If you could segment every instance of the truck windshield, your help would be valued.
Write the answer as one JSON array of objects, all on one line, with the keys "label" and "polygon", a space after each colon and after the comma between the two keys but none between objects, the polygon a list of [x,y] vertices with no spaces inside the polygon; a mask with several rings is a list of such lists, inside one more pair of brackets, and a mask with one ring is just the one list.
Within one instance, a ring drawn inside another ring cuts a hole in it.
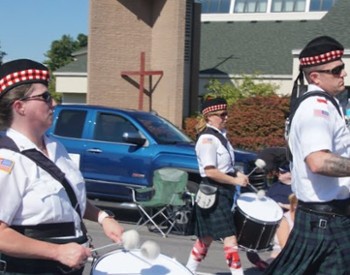
[{"label": "truck windshield", "polygon": [[157,142],[159,144],[168,144],[189,143],[193,143],[193,140],[185,134],[173,124],[167,120],[159,116],[152,114],[147,114],[144,113],[140,114],[135,114],[134,116],[148,131]]}]

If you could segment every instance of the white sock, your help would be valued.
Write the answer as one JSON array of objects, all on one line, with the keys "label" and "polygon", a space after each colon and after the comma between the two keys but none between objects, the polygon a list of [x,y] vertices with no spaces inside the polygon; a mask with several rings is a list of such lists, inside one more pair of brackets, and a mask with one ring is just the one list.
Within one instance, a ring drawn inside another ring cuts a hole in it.
[{"label": "white sock", "polygon": [[234,275],[244,275],[243,269],[241,268],[236,268],[238,269],[234,268],[230,268],[231,274]]},{"label": "white sock", "polygon": [[200,262],[199,262],[196,260],[194,258],[191,254],[188,259],[188,261],[186,265],[186,266],[192,273],[196,273],[195,272],[197,269]]}]

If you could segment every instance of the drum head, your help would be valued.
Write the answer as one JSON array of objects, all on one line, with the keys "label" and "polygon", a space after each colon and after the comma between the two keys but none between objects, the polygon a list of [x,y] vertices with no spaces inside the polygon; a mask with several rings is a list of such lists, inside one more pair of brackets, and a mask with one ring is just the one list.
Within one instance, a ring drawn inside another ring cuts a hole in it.
[{"label": "drum head", "polygon": [[186,275],[190,275],[192,274],[189,270],[174,259],[167,256],[161,254],[154,260],[149,260],[143,257],[139,249],[133,250],[117,250],[104,255],[96,261],[92,269],[91,273],[92,275],[123,274],[131,274],[154,275],[177,275],[181,274]]},{"label": "drum head", "polygon": [[283,215],[282,209],[275,201],[270,198],[266,196],[259,198],[256,193],[251,193],[243,193],[238,197],[237,202],[237,206],[243,213],[252,218],[266,222],[277,222],[281,220]]}]

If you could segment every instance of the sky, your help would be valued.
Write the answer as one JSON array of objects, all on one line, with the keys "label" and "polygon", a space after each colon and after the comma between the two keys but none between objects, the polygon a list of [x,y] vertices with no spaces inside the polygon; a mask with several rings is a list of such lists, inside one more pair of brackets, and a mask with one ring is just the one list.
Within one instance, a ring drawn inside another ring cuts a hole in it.
[{"label": "sky", "polygon": [[26,58],[41,62],[46,59],[45,54],[51,47],[51,43],[55,40],[60,40],[63,35],[69,35],[75,40],[80,33],[88,35],[89,0],[0,0],[0,50],[6,53],[3,62],[5,62],[21,58]]}]

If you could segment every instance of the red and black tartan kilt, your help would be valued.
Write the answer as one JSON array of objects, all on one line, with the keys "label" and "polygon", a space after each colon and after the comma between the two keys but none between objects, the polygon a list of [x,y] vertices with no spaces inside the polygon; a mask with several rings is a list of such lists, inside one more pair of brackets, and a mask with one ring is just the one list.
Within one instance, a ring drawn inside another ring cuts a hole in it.
[{"label": "red and black tartan kilt", "polygon": [[236,234],[236,229],[234,224],[233,213],[231,210],[233,202],[233,198],[235,189],[229,188],[218,187],[217,198],[215,204],[209,209],[202,209],[195,204],[195,235],[199,238],[203,237],[210,236],[215,240],[220,240],[218,239],[234,235]]},{"label": "red and black tartan kilt", "polygon": [[308,275],[316,274],[333,275],[341,275],[350,274],[350,217],[342,216],[333,216],[310,213],[298,208],[296,212],[295,221],[293,229],[285,247],[264,273],[265,275],[270,274],[281,275],[279,274]]}]

